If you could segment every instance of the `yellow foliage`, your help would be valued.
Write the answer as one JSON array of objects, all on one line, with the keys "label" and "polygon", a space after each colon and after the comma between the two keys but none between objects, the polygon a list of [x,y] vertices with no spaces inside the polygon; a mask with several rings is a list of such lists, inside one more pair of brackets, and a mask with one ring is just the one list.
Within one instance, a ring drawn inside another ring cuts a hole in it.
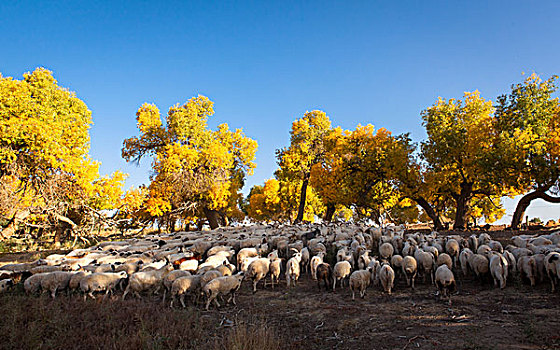
[{"label": "yellow foliage", "polygon": [[201,215],[203,209],[216,210],[228,215],[239,217],[241,214],[238,206],[241,196],[239,192],[243,185],[246,174],[251,174],[255,166],[253,162],[258,143],[244,135],[241,129],[230,131],[227,124],[219,125],[215,132],[207,128],[207,118],[213,115],[213,102],[203,96],[191,98],[185,105],[176,105],[170,108],[166,117],[166,125],[162,126],[159,111],[154,105],[144,104],[137,112],[137,123],[140,133],[140,137],[132,137],[125,140],[122,152],[123,158],[128,161],[140,160],[143,156],[153,156],[152,166],[155,173],[152,177],[146,202],[147,210],[152,216],[159,217],[178,209],[182,216],[188,219],[193,219]]},{"label": "yellow foliage", "polygon": [[[58,85],[51,72],[43,68],[37,68],[34,72],[24,74],[23,80],[0,76],[0,157],[0,174],[3,191],[0,201],[11,205],[1,205],[1,216],[10,217],[19,211],[40,212],[56,210],[58,214],[65,215],[69,209],[78,210],[83,205],[90,205],[97,209],[105,209],[113,206],[120,195],[125,175],[117,172],[111,177],[99,178],[99,163],[89,159],[89,128],[92,123],[91,114],[85,103],[72,92]],[[42,214],[29,217],[39,218]]]}]

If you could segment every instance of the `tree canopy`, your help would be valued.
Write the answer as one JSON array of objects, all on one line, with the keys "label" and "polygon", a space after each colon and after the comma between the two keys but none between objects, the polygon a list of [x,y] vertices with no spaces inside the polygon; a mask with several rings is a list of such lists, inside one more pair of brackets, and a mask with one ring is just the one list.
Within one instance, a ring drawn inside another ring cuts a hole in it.
[{"label": "tree canopy", "polygon": [[138,161],[145,156],[151,156],[153,173],[145,205],[150,215],[156,218],[173,216],[191,220],[206,216],[212,228],[217,227],[221,221],[233,216],[241,215],[238,205],[241,198],[240,190],[244,183],[245,176],[252,173],[255,166],[253,162],[258,143],[244,135],[241,128],[231,132],[227,124],[220,124],[215,132],[207,127],[207,119],[214,114],[212,101],[203,96],[192,97],[185,105],[176,105],[170,108],[167,114],[164,125],[158,109],[155,105],[146,103],[139,108],[136,114],[137,126],[141,135],[125,139],[122,151],[123,158],[128,161]]},{"label": "tree canopy", "polygon": [[67,89],[60,87],[50,71],[38,67],[34,72],[24,74],[23,80],[0,76],[0,211],[4,228],[0,234],[5,237],[11,236],[19,223],[42,228],[58,227],[61,222],[74,228],[88,219],[87,211],[114,207],[120,198],[125,175],[117,171],[112,176],[99,177],[99,163],[89,158],[89,128],[92,123],[91,112],[83,101]]}]

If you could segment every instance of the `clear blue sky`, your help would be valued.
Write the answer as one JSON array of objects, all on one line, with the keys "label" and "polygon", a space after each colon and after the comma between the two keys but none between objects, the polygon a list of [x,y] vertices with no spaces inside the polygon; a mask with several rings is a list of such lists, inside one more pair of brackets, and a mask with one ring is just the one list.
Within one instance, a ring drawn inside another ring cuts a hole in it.
[{"label": "clear blue sky", "polygon": [[[350,129],[361,123],[384,127],[396,133],[411,132],[414,140],[419,141],[425,137],[419,114],[422,110],[435,102],[438,97],[461,97],[464,91],[479,90],[483,96],[493,100],[523,78],[521,72],[535,72],[544,77],[560,73],[559,19],[560,1],[309,1],[305,2],[277,1],[1,1],[0,6],[0,73],[20,79],[24,72],[43,66],[53,71],[60,84],[75,92],[92,109],[94,125],[91,130],[91,156],[102,162],[102,174],[119,169],[130,174],[127,186],[148,182],[150,161],[146,160],[138,167],[127,164],[119,157],[123,139],[136,135],[135,112],[143,102],[154,102],[164,113],[172,104],[181,103],[198,94],[206,95],[215,102],[216,113],[210,122],[211,127],[226,121],[232,128],[241,128],[259,143],[256,174],[248,179],[245,190],[272,176],[276,167],[274,150],[288,144],[291,122],[308,110],[324,109],[334,124]],[[560,207],[534,203],[528,214],[559,219]]]}]

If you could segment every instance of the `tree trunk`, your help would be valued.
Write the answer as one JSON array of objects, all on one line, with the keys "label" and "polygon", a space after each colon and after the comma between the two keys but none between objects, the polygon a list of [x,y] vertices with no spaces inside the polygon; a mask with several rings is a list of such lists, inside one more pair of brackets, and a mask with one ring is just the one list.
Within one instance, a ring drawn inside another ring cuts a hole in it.
[{"label": "tree trunk", "polygon": [[461,185],[461,190],[460,194],[456,198],[456,209],[455,222],[453,228],[455,230],[465,230],[466,220],[467,222],[467,217],[469,202],[472,196],[472,184],[464,182]]},{"label": "tree trunk", "polygon": [[209,225],[212,230],[218,228],[219,226],[220,215],[218,211],[209,209],[205,207],[204,212],[208,220]]},{"label": "tree trunk", "polygon": [[422,197],[417,197],[419,198],[412,198],[413,200],[417,202],[417,204],[421,206],[425,213],[432,219],[434,226],[434,230],[436,231],[440,231],[444,230],[444,229],[443,225],[439,216],[432,206],[427,202],[427,200]]},{"label": "tree trunk", "polygon": [[300,195],[300,199],[297,216],[294,222],[294,224],[296,224],[300,223],[303,219],[305,208],[306,199],[306,195],[309,179],[309,175],[306,175],[304,178],[301,189]]},{"label": "tree trunk", "polygon": [[327,204],[327,209],[325,213],[324,220],[324,221],[331,222],[334,214],[336,210],[335,209],[335,205],[333,204]]},{"label": "tree trunk", "polygon": [[524,195],[519,201],[516,207],[512,220],[511,225],[511,229],[518,229],[526,210],[532,201],[536,199],[542,199],[548,202],[553,203],[560,203],[560,197],[553,197],[549,195],[543,190],[535,190],[537,191],[530,192]]}]

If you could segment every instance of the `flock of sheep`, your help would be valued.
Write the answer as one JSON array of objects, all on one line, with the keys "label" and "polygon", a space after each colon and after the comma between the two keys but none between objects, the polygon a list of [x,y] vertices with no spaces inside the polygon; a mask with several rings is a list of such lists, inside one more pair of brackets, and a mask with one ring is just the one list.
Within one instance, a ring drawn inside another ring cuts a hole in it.
[{"label": "flock of sheep", "polygon": [[163,292],[163,303],[169,295],[171,308],[178,299],[185,308],[185,297],[197,304],[204,295],[206,309],[213,303],[220,308],[218,300],[229,295],[227,302],[235,302],[235,294],[240,288],[243,280],[251,280],[253,293],[261,280],[265,286],[268,278],[272,289],[285,276],[287,288],[295,287],[301,273],[310,273],[312,278],[329,290],[348,285],[354,299],[357,292],[363,299],[369,285],[381,286],[386,293],[391,294],[396,277],[404,279],[409,287],[414,289],[417,276],[437,286],[439,295],[448,298],[449,304],[456,285],[456,276],[474,276],[482,281],[493,279],[495,287],[505,288],[508,281],[517,275],[533,285],[549,279],[553,293],[560,277],[560,231],[540,236],[520,235],[512,238],[512,244],[505,247],[486,233],[464,237],[457,235],[439,236],[435,233],[405,233],[404,227],[392,226],[384,228],[366,227],[354,224],[330,224],[332,225],[269,226],[257,225],[202,232],[183,232],[165,235],[154,235],[117,242],[104,242],[87,249],[77,249],[65,255],[54,254],[31,263],[5,265],[0,267],[0,294],[16,283],[22,283],[26,293],[33,294],[47,290],[54,299],[59,291],[80,291],[84,298],[95,298],[96,293],[112,294],[117,288],[123,290],[122,299],[133,293],[137,298],[142,294]]}]

